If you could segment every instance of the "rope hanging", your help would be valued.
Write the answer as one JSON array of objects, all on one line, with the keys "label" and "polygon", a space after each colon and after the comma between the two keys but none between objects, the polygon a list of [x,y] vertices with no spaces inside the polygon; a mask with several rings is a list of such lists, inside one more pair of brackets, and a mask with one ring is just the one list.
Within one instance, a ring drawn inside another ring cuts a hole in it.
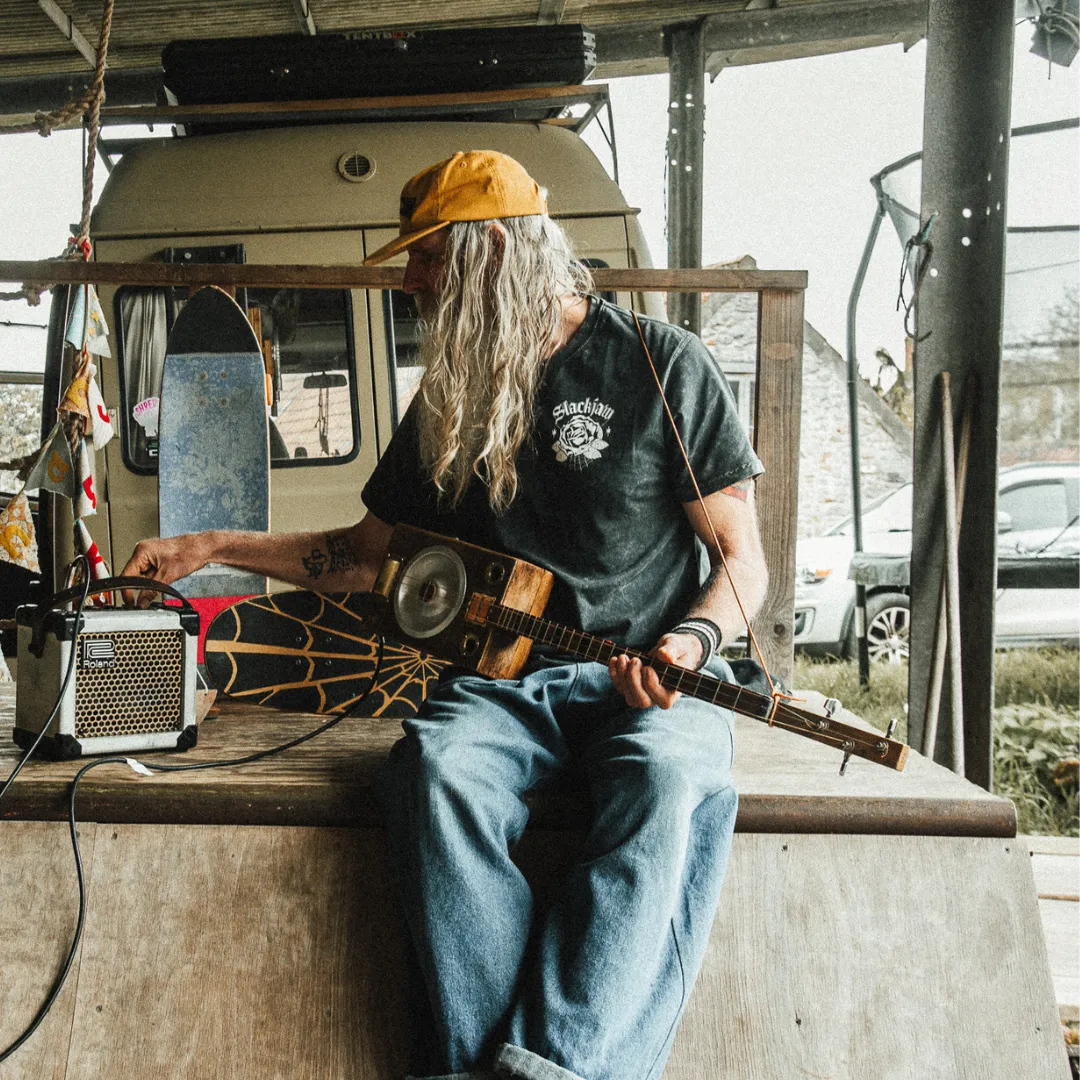
[{"label": "rope hanging", "polygon": [[[18,125],[0,125],[0,134],[15,134],[36,131],[45,138],[80,115],[88,117],[87,153],[83,171],[83,202],[78,232],[59,259],[65,260],[90,259],[89,232],[95,166],[100,125],[100,110],[105,98],[104,79],[115,0],[105,0],[93,79],[85,95],[80,100],[71,102],[56,111],[36,113],[33,123]],[[0,300],[25,300],[32,306],[37,306],[48,286],[25,282],[20,290],[10,293],[0,293]]]}]

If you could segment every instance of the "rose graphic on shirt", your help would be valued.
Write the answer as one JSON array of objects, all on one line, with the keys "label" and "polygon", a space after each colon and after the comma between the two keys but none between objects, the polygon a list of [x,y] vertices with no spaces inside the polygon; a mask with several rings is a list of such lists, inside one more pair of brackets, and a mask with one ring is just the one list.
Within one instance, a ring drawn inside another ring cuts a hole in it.
[{"label": "rose graphic on shirt", "polygon": [[557,461],[562,463],[571,458],[584,458],[588,460],[595,460],[601,458],[601,451],[609,446],[604,437],[604,428],[592,417],[579,415],[572,418],[558,429],[556,441],[553,446]]}]

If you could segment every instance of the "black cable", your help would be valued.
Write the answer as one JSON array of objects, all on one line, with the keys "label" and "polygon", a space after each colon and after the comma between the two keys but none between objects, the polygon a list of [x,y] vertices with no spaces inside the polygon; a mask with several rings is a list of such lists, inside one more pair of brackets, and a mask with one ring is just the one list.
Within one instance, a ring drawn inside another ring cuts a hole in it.
[{"label": "black cable", "polygon": [[[77,788],[83,776],[93,768],[110,764],[129,764],[129,757],[109,757],[95,760],[82,767],[73,778],[69,794],[68,816],[69,832],[76,866],[79,894],[77,924],[67,956],[47,998],[23,1033],[7,1047],[0,1051],[0,1063],[6,1060],[30,1038],[47,1015],[63,987],[80,944],[85,922],[86,898],[84,871],[78,839],[75,809]],[[385,638],[379,634],[375,666],[369,685],[362,695],[347,708],[319,727],[283,744],[234,759],[185,765],[142,765],[149,769],[161,772],[191,771],[248,764],[283,752],[317,737],[351,715],[366,699],[377,683],[384,655]],[[40,735],[5,785],[5,791],[40,740]],[[84,588],[77,615],[78,620],[88,590]],[[57,703],[57,710],[67,688],[67,676]],[[85,585],[89,586],[89,568],[87,564]],[[68,677],[72,669],[69,663]]]}]

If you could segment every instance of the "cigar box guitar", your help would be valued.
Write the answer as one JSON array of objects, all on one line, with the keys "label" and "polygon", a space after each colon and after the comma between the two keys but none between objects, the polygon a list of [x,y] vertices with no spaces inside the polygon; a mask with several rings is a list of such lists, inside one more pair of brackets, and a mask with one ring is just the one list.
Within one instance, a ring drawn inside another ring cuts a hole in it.
[{"label": "cigar box guitar", "polygon": [[384,634],[461,667],[495,678],[514,678],[522,669],[535,641],[569,657],[607,663],[613,655],[629,653],[655,669],[663,686],[804,736],[842,751],[898,770],[904,768],[908,746],[878,732],[835,721],[829,710],[822,714],[803,709],[781,697],[775,697],[661,661],[602,638],[562,626],[542,617],[554,581],[550,572],[522,560],[405,525],[396,526],[372,593],[375,623]]}]

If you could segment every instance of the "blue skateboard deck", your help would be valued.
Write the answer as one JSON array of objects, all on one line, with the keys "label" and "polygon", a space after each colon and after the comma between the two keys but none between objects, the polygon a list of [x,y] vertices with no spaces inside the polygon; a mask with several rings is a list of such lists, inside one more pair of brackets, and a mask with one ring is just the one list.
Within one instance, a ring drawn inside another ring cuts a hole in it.
[{"label": "blue skateboard deck", "polygon": [[[193,295],[177,318],[167,344],[162,383],[159,432],[159,536],[168,537],[211,529],[269,531],[269,446],[264,367],[260,345],[242,309],[225,291],[208,286]],[[201,570],[176,582],[174,586],[188,597],[231,596],[266,593],[266,577],[212,563]]]}]

